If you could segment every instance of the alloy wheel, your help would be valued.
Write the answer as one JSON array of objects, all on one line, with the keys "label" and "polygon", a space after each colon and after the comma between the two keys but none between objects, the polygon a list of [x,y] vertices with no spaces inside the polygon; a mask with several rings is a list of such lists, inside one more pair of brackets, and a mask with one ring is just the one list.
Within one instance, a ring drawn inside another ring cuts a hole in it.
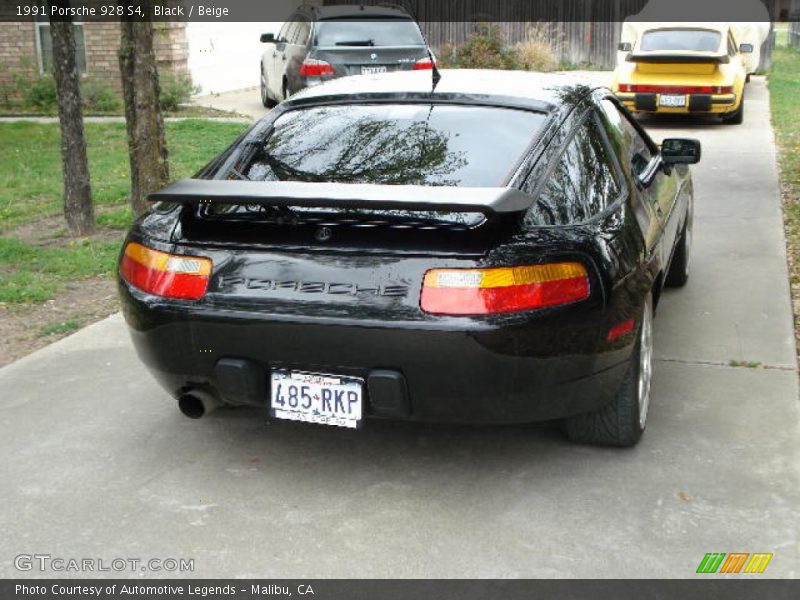
[{"label": "alloy wheel", "polygon": [[646,422],[650,399],[652,372],[652,356],[653,352],[652,327],[653,312],[652,307],[652,297],[649,295],[644,308],[640,336],[640,346],[638,388],[639,424],[642,430],[644,429]]}]

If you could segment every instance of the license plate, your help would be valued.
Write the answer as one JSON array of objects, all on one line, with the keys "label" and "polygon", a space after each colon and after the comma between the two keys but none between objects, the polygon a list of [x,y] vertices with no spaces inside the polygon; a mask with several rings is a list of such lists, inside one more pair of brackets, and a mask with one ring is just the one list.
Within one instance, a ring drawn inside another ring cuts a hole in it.
[{"label": "license plate", "polygon": [[660,94],[660,105],[667,107],[682,107],[686,106],[686,95]]},{"label": "license plate", "polygon": [[363,379],[344,377],[333,375],[284,370],[271,370],[271,408],[270,413],[273,418],[351,428],[358,428],[362,417],[363,395]]},{"label": "license plate", "polygon": [[378,74],[387,72],[387,66],[361,66],[361,74]]}]

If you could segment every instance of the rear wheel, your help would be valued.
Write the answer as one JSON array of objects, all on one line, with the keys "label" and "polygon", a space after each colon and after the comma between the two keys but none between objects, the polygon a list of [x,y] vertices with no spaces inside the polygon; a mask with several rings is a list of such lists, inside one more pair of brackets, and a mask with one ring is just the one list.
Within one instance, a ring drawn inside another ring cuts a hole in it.
[{"label": "rear wheel", "polygon": [[260,79],[260,92],[262,105],[267,108],[272,108],[277,104],[270,98],[267,85],[267,81],[262,69]]},{"label": "rear wheel", "polygon": [[728,124],[742,124],[744,119],[744,105],[745,107],[744,99],[742,99],[738,109],[732,113],[723,116],[723,123]]},{"label": "rear wheel", "polygon": [[613,401],[595,412],[568,417],[565,421],[565,429],[568,436],[572,441],[591,444],[627,447],[634,446],[639,440],[645,428],[649,408],[652,370],[653,339],[652,334],[653,307],[652,294],[648,294],[643,311],[636,348],[633,353],[626,375]]}]

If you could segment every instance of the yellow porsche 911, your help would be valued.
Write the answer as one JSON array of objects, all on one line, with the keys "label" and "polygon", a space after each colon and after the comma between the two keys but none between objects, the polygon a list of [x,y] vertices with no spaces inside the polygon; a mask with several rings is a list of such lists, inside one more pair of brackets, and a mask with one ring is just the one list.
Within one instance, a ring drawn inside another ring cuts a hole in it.
[{"label": "yellow porsche 911", "polygon": [[744,113],[744,87],[748,77],[747,61],[743,55],[753,52],[753,44],[738,44],[731,26],[727,24],[684,24],[662,25],[642,23],[638,29],[634,41],[621,43],[619,49],[623,54],[614,75],[612,88],[619,99],[633,112],[712,114],[720,115],[725,123],[742,124]]}]

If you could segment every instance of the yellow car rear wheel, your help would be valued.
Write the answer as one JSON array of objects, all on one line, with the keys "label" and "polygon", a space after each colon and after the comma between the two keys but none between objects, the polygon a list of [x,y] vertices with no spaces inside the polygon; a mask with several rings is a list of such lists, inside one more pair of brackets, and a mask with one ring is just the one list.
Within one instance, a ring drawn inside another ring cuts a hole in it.
[{"label": "yellow car rear wheel", "polygon": [[739,107],[736,111],[727,114],[722,117],[723,123],[728,124],[742,124],[744,119],[744,98],[740,103]]}]

